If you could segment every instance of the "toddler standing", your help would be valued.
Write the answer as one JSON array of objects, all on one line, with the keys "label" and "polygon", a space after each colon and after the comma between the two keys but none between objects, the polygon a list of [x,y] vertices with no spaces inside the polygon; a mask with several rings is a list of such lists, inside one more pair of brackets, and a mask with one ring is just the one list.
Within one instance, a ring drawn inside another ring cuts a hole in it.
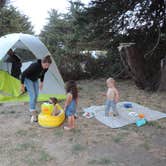
[{"label": "toddler standing", "polygon": [[63,127],[65,128],[63,129],[67,130],[70,130],[74,128],[75,128],[75,118],[74,116],[76,112],[76,110],[78,99],[78,93],[77,86],[75,81],[71,80],[72,81],[68,81],[66,87],[66,91],[67,95],[64,108],[66,116],[68,120],[68,125]]},{"label": "toddler standing", "polygon": [[[110,77],[110,79],[109,77],[106,81],[106,84],[108,88],[106,93],[106,97],[105,110],[105,116],[113,115],[114,116],[118,115],[117,109],[116,108],[116,104],[119,100],[119,93],[116,87],[115,86],[115,81],[114,79]],[[112,108],[112,111],[109,110]]]}]

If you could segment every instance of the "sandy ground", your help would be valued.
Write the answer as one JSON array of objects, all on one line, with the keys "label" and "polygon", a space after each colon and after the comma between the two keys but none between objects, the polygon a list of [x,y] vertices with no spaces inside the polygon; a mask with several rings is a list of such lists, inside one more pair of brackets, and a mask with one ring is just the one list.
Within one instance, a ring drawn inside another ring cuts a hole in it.
[{"label": "sandy ground", "polygon": [[[30,116],[28,110],[28,104],[13,105],[0,105],[0,166],[78,166],[156,166],[165,166],[166,162],[166,119],[162,119],[154,122],[151,122],[139,128],[135,126],[135,124],[118,129],[112,129],[102,124],[95,119],[86,119],[81,116],[83,112],[82,108],[88,107],[92,105],[102,105],[106,99],[100,94],[106,90],[105,79],[100,79],[98,80],[83,80],[78,82],[79,92],[79,104],[78,111],[79,117],[76,121],[76,129],[69,132],[63,130],[63,125],[57,128],[48,129],[40,127],[38,124],[29,124]],[[132,101],[162,112],[166,112],[166,92],[158,93],[145,92],[136,88],[132,81],[117,81],[117,86],[120,92],[120,101]],[[39,112],[41,103],[37,103]]]}]

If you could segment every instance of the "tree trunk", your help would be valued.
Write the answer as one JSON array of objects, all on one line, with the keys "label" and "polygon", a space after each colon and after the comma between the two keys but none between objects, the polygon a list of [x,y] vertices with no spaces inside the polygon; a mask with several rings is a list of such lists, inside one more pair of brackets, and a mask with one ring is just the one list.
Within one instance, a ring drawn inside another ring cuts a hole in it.
[{"label": "tree trunk", "polygon": [[144,54],[139,52],[139,50],[135,47],[135,43],[121,43],[119,47],[118,46],[122,62],[123,63],[130,73],[137,86],[142,89],[151,90],[166,90],[166,56],[161,62],[161,68],[160,65],[160,57],[157,58],[151,57],[151,59],[145,59]]},{"label": "tree trunk", "polygon": [[133,46],[135,44],[131,43],[133,44],[128,43],[130,44],[123,44],[125,43],[121,44],[122,49],[119,51],[124,51],[125,55],[125,60],[129,68],[132,75],[133,80],[135,81],[136,85],[142,89],[146,88],[146,83],[145,68],[144,66],[145,64],[143,55],[139,53],[137,49]]},{"label": "tree trunk", "polygon": [[161,73],[160,84],[158,90],[161,91],[166,91],[166,56],[165,58],[161,60]]}]

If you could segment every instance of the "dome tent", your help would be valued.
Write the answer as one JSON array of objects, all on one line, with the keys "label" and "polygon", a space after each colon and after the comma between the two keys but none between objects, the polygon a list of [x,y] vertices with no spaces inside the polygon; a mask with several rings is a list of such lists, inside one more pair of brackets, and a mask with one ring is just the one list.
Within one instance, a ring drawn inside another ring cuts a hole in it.
[{"label": "dome tent", "polygon": [[[7,61],[7,57],[8,57],[7,53],[9,49],[10,49],[14,50],[17,54],[17,51],[22,62],[22,70],[24,70],[32,61],[36,61],[37,59],[41,59],[45,56],[47,55],[51,55],[50,53],[44,44],[36,37],[29,34],[16,33],[12,34],[9,34],[4,36],[0,38],[0,92],[0,103],[10,101],[28,101],[28,97],[27,94],[22,95],[21,93],[20,95],[20,89],[17,88],[20,87],[20,80],[15,79],[15,78],[10,75],[10,69],[11,63]],[[54,60],[52,59],[52,63],[50,67],[45,76],[43,89],[39,94],[39,101],[49,100],[48,99],[48,97],[53,96],[58,98],[59,99],[63,99],[65,98],[65,94],[64,83],[59,71]]]}]

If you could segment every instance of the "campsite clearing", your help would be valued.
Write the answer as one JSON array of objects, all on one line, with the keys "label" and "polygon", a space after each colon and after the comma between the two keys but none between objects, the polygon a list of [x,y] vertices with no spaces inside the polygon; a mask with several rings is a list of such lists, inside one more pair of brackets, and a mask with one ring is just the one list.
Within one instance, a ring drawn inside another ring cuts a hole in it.
[{"label": "campsite clearing", "polygon": [[[105,79],[99,79],[97,80],[83,80],[78,82],[79,92],[79,104],[78,111],[79,117],[76,121],[77,125],[76,129],[70,132],[63,131],[63,127],[49,129],[40,127],[38,124],[30,124],[29,119],[28,104],[12,105],[7,106],[7,104],[0,106],[0,123],[1,121],[0,130],[1,134],[0,141],[0,166],[56,166],[103,166],[154,166],[165,166],[166,160],[166,119],[162,119],[157,121],[151,122],[139,128],[134,124],[118,129],[112,129],[102,124],[95,119],[87,119],[82,116],[83,112],[82,108],[88,107],[92,105],[102,105],[105,99],[101,94],[106,90]],[[132,81],[117,81],[117,86],[120,92],[120,101],[130,101],[138,103],[150,108],[163,112],[166,112],[166,92],[158,92],[154,93],[150,92],[146,92],[137,88]],[[38,103],[39,111],[41,103]]]}]

